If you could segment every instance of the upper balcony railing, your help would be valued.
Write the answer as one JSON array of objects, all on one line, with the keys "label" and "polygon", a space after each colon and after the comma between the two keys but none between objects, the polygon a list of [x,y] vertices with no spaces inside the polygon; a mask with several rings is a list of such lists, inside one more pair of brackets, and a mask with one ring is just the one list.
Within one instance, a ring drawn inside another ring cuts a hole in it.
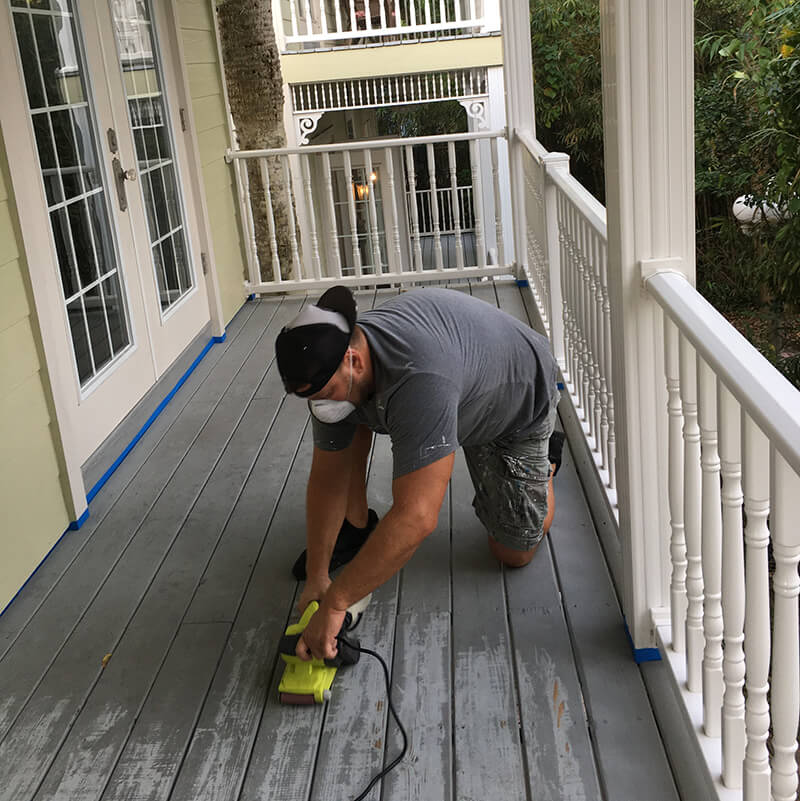
[{"label": "upper balcony railing", "polygon": [[389,44],[474,34],[499,30],[499,14],[496,0],[289,0],[288,18],[283,17],[285,46],[290,50],[361,46],[384,43]]}]

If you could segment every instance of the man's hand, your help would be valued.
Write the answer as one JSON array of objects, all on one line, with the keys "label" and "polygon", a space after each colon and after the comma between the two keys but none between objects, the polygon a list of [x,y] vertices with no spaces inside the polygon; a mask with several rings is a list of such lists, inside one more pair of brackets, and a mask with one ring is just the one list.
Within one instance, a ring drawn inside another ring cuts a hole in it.
[{"label": "man's hand", "polygon": [[320,576],[318,577],[310,576],[306,582],[304,589],[297,604],[297,611],[301,616],[309,604],[313,601],[322,602],[331,583],[329,576]]},{"label": "man's hand", "polygon": [[318,610],[312,617],[298,641],[296,654],[302,661],[309,661],[312,657],[320,659],[331,659],[336,656],[338,649],[336,638],[340,631],[347,611],[331,609],[323,602]]}]

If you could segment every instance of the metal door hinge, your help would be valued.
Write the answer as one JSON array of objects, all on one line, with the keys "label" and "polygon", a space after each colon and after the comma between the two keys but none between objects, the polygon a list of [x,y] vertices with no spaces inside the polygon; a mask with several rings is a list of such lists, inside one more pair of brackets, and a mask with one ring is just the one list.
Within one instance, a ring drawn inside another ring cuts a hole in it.
[{"label": "metal door hinge", "polygon": [[206,275],[208,274],[208,258],[206,252],[201,252],[200,257],[201,255],[201,262],[203,274]]},{"label": "metal door hinge", "polygon": [[180,108],[179,113],[181,124],[181,128],[184,133],[187,129],[188,125],[187,126],[186,109],[184,108]]}]

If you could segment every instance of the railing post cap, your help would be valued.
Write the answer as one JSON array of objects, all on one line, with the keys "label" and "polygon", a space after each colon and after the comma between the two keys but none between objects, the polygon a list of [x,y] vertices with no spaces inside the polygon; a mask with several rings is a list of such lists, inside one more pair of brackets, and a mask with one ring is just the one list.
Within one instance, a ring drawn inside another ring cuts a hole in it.
[{"label": "railing post cap", "polygon": [[568,172],[570,159],[568,154],[560,152],[551,152],[542,157],[542,161],[548,172],[552,172],[556,171],[561,172]]}]

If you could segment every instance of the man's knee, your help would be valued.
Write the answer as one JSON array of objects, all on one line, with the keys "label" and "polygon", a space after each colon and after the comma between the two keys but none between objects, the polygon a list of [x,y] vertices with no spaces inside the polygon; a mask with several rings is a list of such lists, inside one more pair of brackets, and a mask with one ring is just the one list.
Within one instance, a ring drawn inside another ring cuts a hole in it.
[{"label": "man's knee", "polygon": [[532,548],[526,551],[517,550],[501,544],[489,536],[488,539],[489,548],[493,555],[503,564],[508,567],[518,568],[523,567],[531,562],[539,543]]}]

